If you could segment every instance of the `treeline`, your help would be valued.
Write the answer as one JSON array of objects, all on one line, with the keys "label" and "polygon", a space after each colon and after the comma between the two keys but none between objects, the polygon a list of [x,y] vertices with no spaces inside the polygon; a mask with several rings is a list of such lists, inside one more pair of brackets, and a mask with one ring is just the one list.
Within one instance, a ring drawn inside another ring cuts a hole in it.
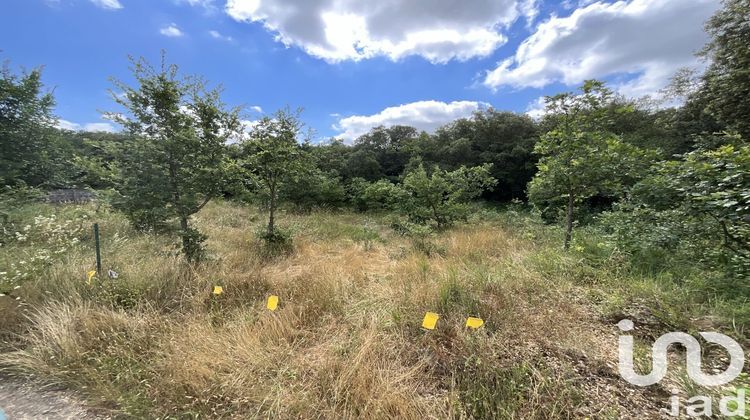
[{"label": "treeline", "polygon": [[54,98],[42,86],[40,69],[17,75],[4,65],[0,82],[0,177],[5,189],[5,204],[35,188],[82,187],[110,191],[112,205],[125,213],[137,228],[157,231],[178,229],[186,257],[199,260],[205,237],[191,226],[190,217],[216,196],[263,202],[270,213],[262,238],[268,243],[284,243],[287,239],[274,218],[279,204],[301,209],[350,207],[359,211],[390,210],[405,215],[405,224],[440,229],[468,216],[470,200],[480,197],[497,202],[519,200],[530,203],[547,222],[565,224],[564,247],[570,247],[576,225],[598,223],[616,238],[622,252],[655,262],[679,258],[745,278],[750,268],[750,151],[746,140],[750,135],[750,35],[746,29],[750,8],[748,0],[729,0],[706,25],[712,39],[702,52],[710,65],[702,75],[682,70],[664,95],[683,99],[680,107],[663,108],[650,101],[634,101],[615,94],[601,81],[586,81],[578,91],[546,97],[546,114],[538,120],[516,113],[488,109],[450,123],[431,134],[407,126],[377,127],[349,144],[336,139],[314,144],[303,138],[304,129],[297,111],[281,110],[246,129],[240,121],[240,110],[223,104],[220,89],[209,88],[201,78],[181,76],[176,66],[164,63],[157,69],[142,60],[133,60],[135,86],[115,81],[115,100],[122,110],[106,115],[124,128],[120,134],[73,132],[55,129]]}]

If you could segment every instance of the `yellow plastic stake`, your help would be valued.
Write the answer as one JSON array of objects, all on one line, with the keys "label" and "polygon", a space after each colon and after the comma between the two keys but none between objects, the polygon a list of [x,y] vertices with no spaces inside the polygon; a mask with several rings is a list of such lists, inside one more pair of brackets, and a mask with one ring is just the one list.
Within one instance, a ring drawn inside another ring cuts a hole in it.
[{"label": "yellow plastic stake", "polygon": [[95,270],[93,270],[87,272],[87,283],[90,285],[92,281],[93,277],[95,277],[97,273]]},{"label": "yellow plastic stake", "polygon": [[435,329],[439,316],[438,314],[431,312],[426,312],[425,316],[423,320],[422,327],[426,329],[431,330]]},{"label": "yellow plastic stake", "polygon": [[213,294],[216,295],[221,295],[223,292],[223,287],[221,286],[214,286],[213,290]]},{"label": "yellow plastic stake", "polygon": [[484,322],[481,318],[468,317],[466,321],[466,327],[468,327],[473,329],[477,329],[481,327],[484,323]]},{"label": "yellow plastic stake", "polygon": [[268,297],[266,308],[267,307],[270,311],[274,311],[277,309],[278,305],[279,297],[275,295],[272,295]]}]

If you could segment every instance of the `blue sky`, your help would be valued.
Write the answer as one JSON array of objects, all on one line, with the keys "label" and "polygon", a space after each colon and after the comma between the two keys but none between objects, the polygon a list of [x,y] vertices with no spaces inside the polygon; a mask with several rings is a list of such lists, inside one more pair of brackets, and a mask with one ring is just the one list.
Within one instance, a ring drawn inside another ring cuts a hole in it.
[{"label": "blue sky", "polygon": [[573,88],[586,78],[607,79],[615,89],[629,96],[654,95],[678,68],[702,66],[693,55],[707,39],[701,24],[719,7],[719,0],[546,1],[542,0],[382,0],[378,2],[317,0],[5,0],[0,19],[0,60],[10,60],[12,68],[44,66],[44,82],[55,91],[60,126],[75,129],[113,130],[118,128],[102,119],[100,111],[118,111],[108,94],[111,76],[131,83],[127,55],[143,56],[156,64],[161,50],[186,73],[199,74],[225,87],[225,103],[245,106],[243,118],[250,121],[285,105],[304,108],[303,118],[321,139],[336,135],[350,141],[376,124],[410,124],[427,131],[486,105],[511,111],[538,113],[540,97]]}]

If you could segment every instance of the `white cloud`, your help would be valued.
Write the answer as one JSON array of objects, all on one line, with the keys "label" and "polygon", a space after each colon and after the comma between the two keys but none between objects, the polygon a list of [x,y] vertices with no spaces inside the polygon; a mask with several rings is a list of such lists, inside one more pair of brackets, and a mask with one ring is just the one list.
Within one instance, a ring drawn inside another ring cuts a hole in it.
[{"label": "white cloud", "polygon": [[171,24],[160,29],[160,33],[165,36],[170,37],[180,37],[184,35],[184,33],[179,29],[175,23],[171,23]]},{"label": "white cloud", "polygon": [[539,119],[543,117],[546,113],[546,103],[545,98],[546,97],[542,96],[528,105],[525,113],[529,116],[534,119]]},{"label": "white cloud", "polygon": [[376,114],[370,115],[358,115],[340,118],[333,128],[339,132],[338,136],[347,141],[352,141],[366,133],[372,128],[378,126],[409,125],[421,130],[431,132],[439,127],[459,118],[470,117],[475,111],[490,105],[474,101],[456,101],[448,103],[431,100],[429,101],[420,101],[387,108]]},{"label": "white cloud", "polygon": [[257,113],[263,113],[263,108],[257,105],[253,105],[255,106],[250,106],[250,109]]},{"label": "white cloud", "polygon": [[83,131],[102,132],[115,132],[116,130],[114,126],[110,123],[104,122],[99,123],[88,123],[83,126]]},{"label": "white cloud", "polygon": [[214,30],[209,30],[209,34],[212,38],[224,41],[231,42],[234,40],[231,36],[227,36],[222,34],[218,31]]},{"label": "white cloud", "polygon": [[527,25],[527,29],[531,27],[539,13],[539,4],[541,0],[522,0],[519,4],[519,10],[521,14],[525,17]]},{"label": "white cloud", "polygon": [[117,131],[114,126],[110,123],[106,122],[100,122],[81,124],[62,119],[58,119],[56,126],[57,128],[66,130],[75,131],[100,132],[113,132]]},{"label": "white cloud", "polygon": [[199,6],[208,9],[212,9],[214,6],[214,0],[175,0],[175,2],[179,4],[184,3],[185,3],[191,6]]},{"label": "white cloud", "polygon": [[56,127],[60,129],[67,130],[75,131],[80,130],[80,124],[75,123],[62,119],[58,119],[56,126]]},{"label": "white cloud", "polygon": [[240,123],[244,132],[248,133],[252,131],[252,129],[256,127],[260,121],[261,120],[241,120]]},{"label": "white cloud", "polygon": [[537,26],[536,31],[521,43],[514,56],[500,62],[497,68],[486,73],[484,84],[493,89],[503,86],[539,88],[558,81],[568,85],[578,84],[586,79],[618,75],[630,75],[636,78],[617,87],[622,93],[633,97],[655,92],[667,84],[672,74],[681,67],[696,65],[698,59],[693,55],[708,40],[702,25],[720,5],[717,0],[631,0],[612,3],[597,2],[586,5],[576,10],[568,17],[553,17]]},{"label": "white cloud", "polygon": [[119,0],[90,0],[91,2],[92,3],[98,7],[105,9],[112,10],[122,9],[123,7]]},{"label": "white cloud", "polygon": [[340,0],[227,0],[225,11],[235,20],[249,22],[261,22],[265,28],[275,34],[277,40],[288,46],[298,46],[311,55],[333,62],[345,60],[359,60],[383,55],[393,60],[412,55],[421,56],[434,63],[488,56],[507,40],[502,31],[522,15],[532,19],[536,9],[536,0],[474,0],[470,3],[454,0],[392,0],[374,1]]}]

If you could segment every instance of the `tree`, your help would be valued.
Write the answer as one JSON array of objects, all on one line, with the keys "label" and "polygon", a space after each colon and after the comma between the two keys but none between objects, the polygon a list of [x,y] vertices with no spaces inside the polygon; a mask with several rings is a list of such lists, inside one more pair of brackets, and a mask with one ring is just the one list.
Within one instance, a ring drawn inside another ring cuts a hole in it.
[{"label": "tree", "polygon": [[647,256],[656,252],[660,257],[674,258],[678,257],[690,262],[700,261],[712,268],[727,268],[733,279],[750,275],[750,175],[750,146],[738,136],[727,136],[722,145],[709,149],[700,149],[684,155],[681,160],[660,162],[653,167],[648,174],[629,191],[627,199],[618,204],[615,211],[604,217],[605,225],[614,233],[619,245],[642,260]]},{"label": "tree", "polygon": [[6,62],[0,71],[0,148],[3,152],[0,156],[0,182],[6,185],[56,186],[64,183],[66,177],[61,174],[65,169],[66,158],[53,126],[56,119],[51,113],[55,103],[51,92],[43,92],[44,87],[41,78],[41,67],[19,76],[12,73]]},{"label": "tree", "polygon": [[287,109],[276,111],[273,118],[267,116],[261,119],[251,132],[249,137],[243,144],[244,166],[251,177],[261,189],[267,200],[269,215],[267,230],[267,238],[273,238],[276,232],[275,223],[275,212],[277,208],[280,191],[287,185],[311,169],[309,158],[297,140],[303,126],[298,116],[300,111],[293,113]]},{"label": "tree", "polygon": [[72,169],[76,170],[71,182],[75,185],[81,187],[88,187],[98,190],[116,187],[119,162],[119,157],[123,154],[124,146],[128,143],[129,135],[125,133],[87,132],[83,131],[77,132],[64,131],[59,134],[65,141],[73,146]]},{"label": "tree", "polygon": [[572,236],[576,203],[599,194],[622,194],[623,184],[634,182],[626,179],[638,176],[640,168],[649,161],[637,147],[623,143],[619,137],[608,130],[611,124],[608,107],[611,103],[612,92],[599,81],[586,81],[578,95],[570,93],[547,97],[547,109],[555,115],[557,121],[555,127],[539,139],[534,150],[541,157],[538,164],[538,172],[529,184],[529,200],[538,207],[557,205],[562,198],[565,205],[565,231],[564,248],[569,249]]},{"label": "tree", "polygon": [[316,207],[321,207],[334,208],[342,206],[345,201],[345,190],[340,178],[335,171],[325,172],[316,168],[310,168],[304,176],[291,179],[287,184],[280,192],[280,197],[294,205],[298,210],[309,211]]},{"label": "tree", "polygon": [[328,173],[335,173],[341,176],[346,175],[346,164],[351,153],[352,148],[339,139],[332,138],[329,141],[316,143],[317,144],[304,143],[302,147],[306,147],[317,168],[323,172]]},{"label": "tree", "polygon": [[675,172],[671,178],[677,191],[685,198],[683,204],[686,214],[693,216],[706,216],[716,224],[722,248],[737,257],[744,259],[746,263],[750,263],[750,147],[738,137],[734,137],[734,144],[726,144],[714,150],[699,150],[688,154],[680,165],[676,165]]},{"label": "tree", "polygon": [[468,204],[470,200],[476,198],[484,191],[493,187],[498,181],[490,176],[492,164],[488,164],[470,168],[462,167],[454,171],[445,171],[433,166],[431,174],[426,171],[422,163],[416,169],[406,174],[401,185],[405,196],[400,200],[400,207],[409,217],[414,222],[424,224],[434,224],[439,228],[449,226],[457,220],[464,219],[468,216]]},{"label": "tree", "polygon": [[118,188],[122,198],[115,205],[124,211],[135,225],[142,228],[158,227],[175,218],[179,221],[183,252],[189,261],[199,260],[202,254],[205,236],[189,225],[190,216],[200,210],[212,199],[222,192],[225,176],[224,170],[227,163],[226,142],[237,135],[240,126],[237,109],[227,109],[220,98],[221,88],[208,89],[201,77],[179,77],[177,65],[168,65],[162,55],[161,69],[156,70],[143,59],[131,59],[133,73],[138,86],[132,87],[115,80],[114,85],[123,94],[113,94],[113,99],[126,109],[126,113],[110,113],[109,117],[123,126],[132,136],[124,150],[121,165],[121,178]]},{"label": "tree", "polygon": [[696,101],[705,100],[709,112],[720,121],[741,134],[745,139],[750,138],[750,103],[747,99],[750,95],[750,34],[750,0],[724,0],[723,7],[705,25],[711,39],[702,52],[703,56],[710,60],[709,66],[702,78],[704,84],[698,90]]},{"label": "tree", "polygon": [[375,154],[372,150],[357,149],[348,155],[348,158],[345,162],[343,170],[346,177],[351,179],[358,178],[362,178],[370,181],[374,181],[383,178],[384,174]]},{"label": "tree", "polygon": [[507,200],[514,198],[525,198],[525,187],[536,171],[536,158],[532,153],[534,145],[539,135],[536,123],[527,116],[490,109],[475,112],[471,118],[459,119],[438,129],[434,136],[421,144],[421,155],[426,162],[437,163],[442,169],[453,170],[465,165],[470,167],[492,162],[492,176],[498,180],[497,186],[483,196],[494,199]]},{"label": "tree", "polygon": [[[382,175],[393,181],[396,181],[403,172],[406,164],[410,159],[412,152],[411,147],[418,137],[418,132],[415,128],[408,126],[395,125],[390,127],[379,126],[374,128],[357,139],[354,146],[355,154],[351,164],[358,166],[352,170],[359,172],[357,176],[368,177],[366,171],[370,170],[374,172],[376,167],[378,172],[382,171]],[[362,162],[367,159],[373,159],[377,162],[377,166],[370,163]],[[366,163],[360,168],[361,163]]]}]

